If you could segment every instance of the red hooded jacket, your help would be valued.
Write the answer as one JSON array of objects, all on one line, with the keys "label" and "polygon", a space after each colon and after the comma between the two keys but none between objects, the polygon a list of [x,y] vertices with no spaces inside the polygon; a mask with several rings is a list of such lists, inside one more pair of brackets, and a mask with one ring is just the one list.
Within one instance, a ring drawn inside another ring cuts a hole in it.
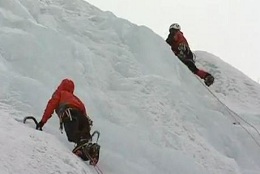
[{"label": "red hooded jacket", "polygon": [[51,118],[52,115],[54,111],[58,114],[59,110],[63,107],[65,106],[67,107],[76,108],[81,111],[83,115],[87,115],[85,107],[81,100],[73,94],[74,90],[74,85],[73,81],[68,79],[64,79],[53,94],[51,99],[49,100],[41,120],[44,123],[46,123],[49,118]]}]

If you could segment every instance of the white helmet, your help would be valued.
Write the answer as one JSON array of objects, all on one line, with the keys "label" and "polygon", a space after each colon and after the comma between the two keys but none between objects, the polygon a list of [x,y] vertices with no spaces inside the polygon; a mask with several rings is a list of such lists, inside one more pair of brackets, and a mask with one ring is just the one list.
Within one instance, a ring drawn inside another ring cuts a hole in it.
[{"label": "white helmet", "polygon": [[172,29],[181,30],[181,28],[179,24],[177,23],[173,23],[169,28],[170,31]]}]

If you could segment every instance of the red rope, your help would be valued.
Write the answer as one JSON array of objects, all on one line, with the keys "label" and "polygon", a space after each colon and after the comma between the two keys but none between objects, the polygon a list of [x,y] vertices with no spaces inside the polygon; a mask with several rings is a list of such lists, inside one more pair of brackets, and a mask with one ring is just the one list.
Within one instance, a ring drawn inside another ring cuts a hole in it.
[{"label": "red rope", "polygon": [[94,165],[94,168],[98,174],[103,174],[102,170],[96,165]]},{"label": "red rope", "polygon": [[[103,174],[103,171],[99,168],[97,164],[94,164],[93,166],[95,170],[98,174]],[[89,162],[94,161],[92,157],[87,153],[86,155],[88,156],[86,157],[91,161]]]}]

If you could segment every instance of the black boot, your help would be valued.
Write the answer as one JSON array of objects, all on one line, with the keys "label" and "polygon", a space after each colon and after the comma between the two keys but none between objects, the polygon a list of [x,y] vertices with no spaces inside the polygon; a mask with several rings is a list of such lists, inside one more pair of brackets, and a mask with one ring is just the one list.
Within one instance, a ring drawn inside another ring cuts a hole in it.
[{"label": "black boot", "polygon": [[87,157],[85,153],[86,151],[86,149],[91,142],[88,140],[86,139],[82,139],[77,143],[76,147],[71,151],[82,159],[82,160],[87,161],[89,160]]},{"label": "black boot", "polygon": [[214,82],[214,77],[210,74],[208,74],[204,79],[204,83],[208,86],[212,85]]},{"label": "black boot", "polygon": [[100,145],[96,143],[93,143],[95,144],[91,144],[89,147],[88,152],[90,159],[89,165],[90,163],[90,165],[94,165],[94,166],[98,163],[99,159],[100,147]]}]

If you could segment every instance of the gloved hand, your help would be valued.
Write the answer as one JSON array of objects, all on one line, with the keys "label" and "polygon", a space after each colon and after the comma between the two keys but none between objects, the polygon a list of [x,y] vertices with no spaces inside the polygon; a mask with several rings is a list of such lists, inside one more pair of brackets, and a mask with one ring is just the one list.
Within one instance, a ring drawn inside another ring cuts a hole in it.
[{"label": "gloved hand", "polygon": [[87,117],[88,121],[90,127],[93,126],[93,122],[90,118],[86,112],[85,116]]},{"label": "gloved hand", "polygon": [[88,119],[89,125],[92,126],[93,126],[93,121],[90,119]]},{"label": "gloved hand", "polygon": [[43,128],[44,124],[41,120],[36,126],[36,127],[37,130],[41,130],[42,132],[42,126]]}]

